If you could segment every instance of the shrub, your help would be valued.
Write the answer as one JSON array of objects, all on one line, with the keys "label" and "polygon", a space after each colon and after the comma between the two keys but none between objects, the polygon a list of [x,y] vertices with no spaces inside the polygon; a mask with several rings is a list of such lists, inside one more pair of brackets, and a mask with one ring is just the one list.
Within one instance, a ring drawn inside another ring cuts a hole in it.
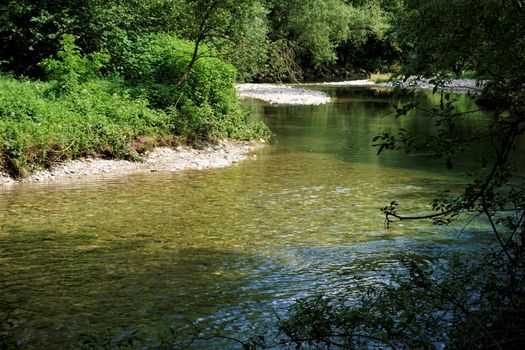
[{"label": "shrub", "polygon": [[500,251],[494,251],[495,255],[474,256],[463,254],[454,257],[445,264],[428,265],[409,259],[403,260],[403,269],[392,274],[390,282],[379,286],[370,286],[359,294],[360,298],[352,300],[319,296],[298,300],[279,323],[282,344],[299,349],[351,349],[372,348],[395,349],[479,349],[497,348],[503,349],[520,349],[525,338],[523,328],[525,324],[524,299],[525,276],[523,268],[525,262],[522,253],[511,265],[501,264]]},{"label": "shrub", "polygon": [[269,130],[262,124],[251,124],[239,105],[234,86],[236,69],[216,58],[200,58],[184,82],[177,83],[185,72],[192,53],[192,44],[168,35],[147,36],[135,42],[135,50],[130,51],[121,62],[125,69],[124,80],[101,78],[100,71],[108,61],[109,57],[105,52],[100,52],[85,56],[76,45],[72,35],[65,35],[57,59],[49,58],[42,62],[49,76],[50,82],[22,80],[0,75],[0,169],[19,177],[32,169],[50,166],[53,162],[85,156],[136,159],[139,153],[159,143],[171,142],[176,138],[185,141],[210,141],[221,138],[250,139],[266,135]]},{"label": "shrub", "polygon": [[62,49],[57,53],[58,59],[48,58],[42,61],[40,65],[44,68],[49,78],[57,83],[57,89],[64,91],[70,91],[78,88],[81,83],[100,77],[100,70],[105,67],[111,57],[104,51],[96,52],[86,56],[82,55],[79,47],[75,43],[75,37],[70,34],[64,34],[61,41]]},{"label": "shrub", "polygon": [[46,167],[57,161],[85,156],[96,156],[126,158],[130,159],[137,158],[138,154],[133,147],[134,141],[140,137],[151,136],[156,140],[165,139],[169,132],[171,116],[162,111],[149,108],[147,100],[132,98],[120,90],[118,84],[107,81],[95,80],[83,84],[81,88],[70,93],[55,95],[54,83],[20,81],[4,76],[0,76],[0,168],[16,176],[22,175],[31,169]]},{"label": "shrub", "polygon": [[[210,50],[205,47],[201,49],[201,56],[193,66],[191,72],[186,72],[194,49],[193,43],[168,34],[147,35],[135,41],[133,50],[127,51],[126,55],[120,56],[117,65],[123,68],[123,77],[132,95],[145,97],[157,108],[178,112],[173,124],[173,132],[190,140],[208,141],[223,138],[235,138],[246,139],[267,134],[267,129],[259,124],[250,125],[246,114],[241,110],[235,90],[236,72],[234,67],[217,58],[208,57]],[[182,82],[181,78],[185,73],[189,74],[187,79]]]}]

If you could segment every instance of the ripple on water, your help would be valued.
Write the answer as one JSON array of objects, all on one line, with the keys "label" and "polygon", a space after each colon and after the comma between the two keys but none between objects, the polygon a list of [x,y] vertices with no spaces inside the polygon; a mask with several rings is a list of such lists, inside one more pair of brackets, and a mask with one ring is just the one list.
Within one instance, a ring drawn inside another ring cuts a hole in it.
[{"label": "ripple on water", "polygon": [[[388,283],[390,271],[399,268],[399,255],[408,254],[432,261],[453,251],[479,248],[472,239],[477,239],[482,222],[456,240],[461,225],[444,229],[425,223],[394,225],[386,231],[380,207],[397,198],[404,209],[419,211],[433,199],[437,187],[465,180],[454,174],[436,172],[436,166],[417,159],[403,161],[393,156],[378,159],[370,146],[371,134],[388,126],[383,116],[388,110],[388,97],[369,96],[356,98],[349,92],[337,90],[344,95],[336,103],[317,108],[257,107],[277,135],[279,143],[259,152],[257,158],[222,170],[150,173],[55,184],[25,184],[0,191],[0,317],[9,310],[18,323],[15,334],[27,348],[66,348],[85,331],[103,334],[109,328],[121,335],[130,329],[141,329],[144,334],[155,334],[171,325],[181,332],[191,331],[193,322],[203,327],[225,328],[232,335],[243,335],[262,325],[270,326],[275,319],[273,312],[281,313],[297,299],[318,292],[334,295],[350,295],[354,291],[379,282]],[[206,347],[225,348],[223,343]]]}]

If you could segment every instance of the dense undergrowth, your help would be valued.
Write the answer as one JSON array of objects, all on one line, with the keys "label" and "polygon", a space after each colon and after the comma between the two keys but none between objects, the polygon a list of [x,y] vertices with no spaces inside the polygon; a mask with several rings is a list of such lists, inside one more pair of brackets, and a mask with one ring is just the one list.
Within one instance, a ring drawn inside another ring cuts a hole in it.
[{"label": "dense undergrowth", "polygon": [[249,139],[266,136],[267,130],[263,124],[249,123],[247,115],[240,107],[235,90],[235,69],[217,58],[202,58],[197,61],[188,79],[178,86],[177,79],[184,73],[191,56],[191,44],[169,35],[159,35],[143,38],[134,43],[135,49],[130,54],[119,56],[120,63],[127,74],[119,76],[99,74],[109,60],[109,55],[102,51],[86,56],[77,48],[73,35],[65,35],[62,41],[62,48],[55,58],[46,59],[41,64],[47,74],[46,82],[0,75],[0,170],[15,176],[23,176],[34,169],[48,167],[56,162],[87,156],[95,156],[109,158],[139,159],[141,153],[155,146],[187,142],[210,142],[222,138]]},{"label": "dense undergrowth", "polygon": [[137,157],[136,143],[142,139],[148,138],[156,141],[169,140],[170,115],[162,111],[149,108],[146,99],[132,98],[121,90],[119,85],[108,81],[95,80],[84,83],[72,92],[58,94],[53,83],[34,82],[27,80],[20,81],[3,75],[0,79],[0,134],[2,139],[0,165],[13,175],[21,175],[35,167],[45,167],[55,162],[85,156],[115,157],[133,159]]}]

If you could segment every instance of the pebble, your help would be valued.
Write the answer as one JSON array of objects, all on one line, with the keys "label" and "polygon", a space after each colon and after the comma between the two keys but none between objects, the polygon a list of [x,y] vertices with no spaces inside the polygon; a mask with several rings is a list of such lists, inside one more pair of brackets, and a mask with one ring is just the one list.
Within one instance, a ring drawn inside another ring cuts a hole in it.
[{"label": "pebble", "polygon": [[252,98],[275,104],[302,105],[316,105],[325,104],[331,101],[331,98],[325,92],[303,89],[286,85],[270,84],[237,84],[236,87],[240,98]]},{"label": "pebble", "polygon": [[166,147],[157,148],[145,155],[143,162],[132,162],[123,160],[87,159],[68,161],[49,170],[35,172],[24,179],[13,179],[6,174],[0,172],[0,187],[12,185],[19,182],[31,182],[60,181],[60,179],[87,176],[127,174],[133,172],[144,172],[151,173],[163,171],[178,171],[186,169],[192,169],[199,170],[211,168],[219,168],[228,166],[250,158],[249,153],[263,147],[263,143],[255,142],[225,141],[223,140],[202,150],[196,150],[187,146],[179,146],[175,149]]}]

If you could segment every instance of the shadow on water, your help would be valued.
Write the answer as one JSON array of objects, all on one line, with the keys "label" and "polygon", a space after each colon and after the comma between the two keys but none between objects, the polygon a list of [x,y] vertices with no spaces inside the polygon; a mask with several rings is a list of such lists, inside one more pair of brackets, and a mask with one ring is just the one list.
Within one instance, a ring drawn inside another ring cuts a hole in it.
[{"label": "shadow on water", "polygon": [[[83,333],[103,334],[109,327],[114,334],[124,334],[131,329],[139,329],[143,335],[152,335],[149,344],[155,343],[155,336],[171,327],[183,334],[200,328],[213,329],[243,337],[259,327],[271,327],[275,312],[280,313],[297,298],[308,295],[313,290],[333,295],[343,294],[388,279],[388,272],[397,267],[400,252],[421,254],[431,259],[451,250],[447,245],[430,244],[424,239],[406,239],[402,237],[378,240],[368,243],[351,244],[326,247],[290,247],[274,255],[244,254],[238,251],[195,248],[167,249],[151,252],[152,241],[138,234],[136,239],[126,238],[126,244],[113,242],[86,245],[85,239],[66,241],[52,239],[54,232],[46,231],[16,232],[18,238],[10,241],[11,257],[2,256],[2,307],[17,324],[16,332],[24,347],[64,349],[79,340]],[[225,344],[221,342],[216,347],[221,348]]]},{"label": "shadow on water", "polygon": [[[140,329],[144,332],[154,334],[170,325],[182,330],[200,319],[226,324],[238,322],[233,306],[257,302],[251,294],[243,292],[258,282],[245,271],[258,270],[256,259],[230,252],[224,252],[198,248],[173,250],[157,254],[145,253],[148,242],[134,241],[128,245],[79,247],[70,242],[68,247],[49,240],[35,242],[28,239],[17,243],[21,245],[38,244],[41,248],[27,251],[20,247],[20,251],[11,250],[18,258],[2,258],[2,308],[11,311],[10,316],[16,323],[15,331],[27,347],[69,348],[74,341],[80,339],[81,332],[102,333],[109,327],[116,333],[131,329]],[[215,313],[221,314],[221,319],[208,319]],[[47,232],[31,232],[31,235],[50,234]]]}]

